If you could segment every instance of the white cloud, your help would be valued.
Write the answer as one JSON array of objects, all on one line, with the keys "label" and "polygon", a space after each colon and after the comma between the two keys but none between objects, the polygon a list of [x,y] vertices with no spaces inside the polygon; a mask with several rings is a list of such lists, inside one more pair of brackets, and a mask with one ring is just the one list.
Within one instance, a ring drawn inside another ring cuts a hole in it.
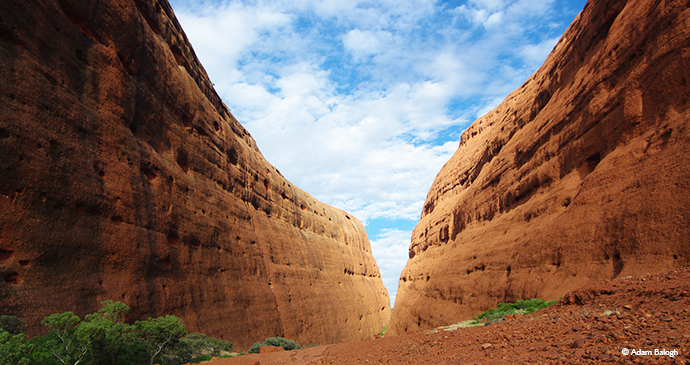
[{"label": "white cloud", "polygon": [[409,256],[408,251],[412,231],[389,229],[384,230],[371,241],[372,253],[375,257],[380,271],[389,274],[382,277],[385,285],[388,289],[391,300],[391,305],[394,305],[397,293],[398,279],[407,262]]},{"label": "white cloud", "polygon": [[543,15],[552,10],[555,0],[518,0],[512,4],[508,7],[508,11],[516,17],[526,17],[535,18]]},{"label": "white cloud", "polygon": [[560,36],[548,39],[538,44],[525,44],[519,52],[525,63],[533,67],[529,68],[538,68],[544,61],[548,55],[552,50],[560,38]]},{"label": "white cloud", "polygon": [[[210,7],[202,9],[200,14],[190,13],[182,11],[176,14],[181,22],[188,37],[194,40],[193,46],[198,56],[203,60],[204,66],[209,73],[219,73],[223,70],[233,70],[245,50],[260,39],[262,34],[268,30],[273,30],[290,24],[290,17],[285,14],[270,11],[266,9],[246,7],[236,3],[232,3],[226,7]],[[242,77],[239,72],[233,72],[232,79],[236,80]]]},{"label": "white cloud", "polygon": [[481,7],[470,7],[463,5],[455,9],[455,13],[465,17],[471,21],[474,25],[483,27],[488,29],[495,28],[500,25],[503,18],[503,11],[493,11],[494,6],[484,7],[488,4],[477,4]]},{"label": "white cloud", "polygon": [[472,0],[468,2],[478,7],[490,10],[495,10],[500,9],[504,7],[504,1],[502,0]]},{"label": "white cloud", "polygon": [[365,60],[366,57],[383,53],[393,44],[393,37],[391,33],[387,31],[362,31],[356,28],[343,35],[343,43],[346,49],[351,52],[356,61],[360,61]]},{"label": "white cloud", "polygon": [[[553,13],[556,5],[567,9],[573,0],[471,0],[454,8],[434,0],[399,1],[395,0],[302,0],[246,1],[172,0],[172,5],[196,52],[223,99],[256,140],[264,156],[295,184],[322,201],[352,213],[366,224],[373,220],[402,220],[413,223],[418,221],[427,192],[439,170],[455,151],[463,128],[470,122],[497,105],[539,66],[575,14]],[[406,260],[411,232],[391,224],[386,230],[370,232],[374,255],[381,269],[385,284],[393,298],[399,274]]]}]

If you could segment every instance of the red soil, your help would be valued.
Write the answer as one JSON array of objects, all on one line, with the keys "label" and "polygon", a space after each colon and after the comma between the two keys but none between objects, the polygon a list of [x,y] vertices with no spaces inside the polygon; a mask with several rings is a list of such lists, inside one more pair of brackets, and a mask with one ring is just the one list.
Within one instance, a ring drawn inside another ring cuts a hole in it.
[{"label": "red soil", "polygon": [[[554,363],[577,364],[609,362],[631,364],[690,364],[690,268],[663,274],[613,280],[587,286],[567,294],[554,305],[530,315],[520,316],[492,325],[432,333],[421,333],[371,340],[308,348],[302,350],[236,357],[211,361],[210,365],[332,364],[473,364]],[[651,351],[652,355],[622,355],[622,349]],[[654,349],[679,352],[675,357],[654,355]]]}]

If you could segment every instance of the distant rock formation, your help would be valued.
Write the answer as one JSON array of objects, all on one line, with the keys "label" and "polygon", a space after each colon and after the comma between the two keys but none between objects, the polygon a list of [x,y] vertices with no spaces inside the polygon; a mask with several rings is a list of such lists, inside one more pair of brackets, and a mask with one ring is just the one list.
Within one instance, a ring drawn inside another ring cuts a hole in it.
[{"label": "distant rock formation", "polygon": [[544,65],[498,107],[472,124],[463,134],[459,149],[439,173],[428,194],[421,218],[413,233],[407,265],[401,275],[395,309],[387,334],[398,334],[463,321],[499,303],[534,297],[552,300],[586,284],[602,280],[663,271],[690,265],[690,8],[687,0],[664,1],[640,0],[590,0],[550,54]]},{"label": "distant rock formation", "polygon": [[287,181],[278,170],[264,160],[253,140],[220,100],[166,0],[45,1],[5,0],[0,3],[0,299],[0,313],[25,317],[29,335],[42,332],[39,321],[48,314],[69,310],[81,315],[97,310],[100,300],[120,300],[133,308],[129,320],[171,314],[181,317],[188,329],[222,337],[244,347],[268,337],[281,336],[308,345],[373,338],[389,320],[389,300],[362,224],[349,214],[319,202]]}]

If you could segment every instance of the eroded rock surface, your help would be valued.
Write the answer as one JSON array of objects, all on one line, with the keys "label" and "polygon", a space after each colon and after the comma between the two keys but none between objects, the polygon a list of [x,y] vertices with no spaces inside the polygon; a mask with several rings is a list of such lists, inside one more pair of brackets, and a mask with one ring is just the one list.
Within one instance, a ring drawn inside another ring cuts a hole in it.
[{"label": "eroded rock surface", "polygon": [[133,308],[130,320],[168,314],[179,315],[189,329],[228,339],[243,347],[272,336],[283,336],[304,345],[366,339],[378,333],[390,317],[389,300],[362,224],[349,214],[319,202],[287,181],[280,172],[264,160],[250,135],[235,119],[217,95],[166,0],[111,0],[94,2],[71,0],[9,0],[0,2],[0,296],[0,312],[25,317],[29,335],[41,332],[40,320],[48,314],[69,310],[81,315],[98,310],[99,300],[120,300]]},{"label": "eroded rock surface", "polygon": [[441,170],[429,192],[420,222],[414,229],[407,266],[402,273],[393,317],[386,334],[398,334],[463,321],[499,303],[535,297],[552,300],[588,283],[615,278],[659,272],[690,265],[690,110],[690,8],[687,1],[618,0],[614,1],[591,0],[562,37],[542,67],[498,107],[472,124],[463,134],[458,151]]}]

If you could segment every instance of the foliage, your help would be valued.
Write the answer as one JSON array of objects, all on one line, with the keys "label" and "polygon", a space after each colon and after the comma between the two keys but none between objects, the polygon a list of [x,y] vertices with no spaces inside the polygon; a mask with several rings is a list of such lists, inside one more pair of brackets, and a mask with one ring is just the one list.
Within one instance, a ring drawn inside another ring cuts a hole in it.
[{"label": "foliage", "polygon": [[146,360],[148,357],[148,350],[140,342],[136,341],[135,342],[124,344],[122,348],[118,352],[116,356],[114,364],[119,365],[144,365]]},{"label": "foliage", "polygon": [[389,317],[389,321],[383,328],[380,333],[380,336],[383,338],[387,329],[387,327],[390,323],[390,318],[392,318],[392,316],[393,308],[390,308],[391,313],[391,317]]},{"label": "foliage", "polygon": [[14,335],[6,331],[0,331],[0,364],[10,364],[25,365],[29,364],[28,356],[32,351],[33,348],[27,342],[24,334],[22,333]]},{"label": "foliage", "polygon": [[86,364],[115,364],[118,354],[125,345],[135,340],[138,336],[133,326],[123,323],[125,314],[129,311],[129,307],[120,302],[104,301],[99,312],[87,315],[83,321],[71,312],[53,314],[45,318],[41,323],[50,330],[46,339],[39,348],[52,355],[61,364],[69,365]]},{"label": "foliage", "polygon": [[206,355],[213,357],[221,355],[221,352],[231,352],[234,346],[231,342],[220,339],[209,337],[202,333],[189,333],[180,340],[177,346],[177,353],[176,355],[181,364],[182,363],[192,362],[196,359]]},{"label": "foliage", "polygon": [[536,298],[525,300],[519,300],[515,303],[500,303],[496,308],[492,308],[474,317],[475,325],[483,321],[487,323],[493,323],[502,321],[505,315],[515,313],[528,314],[549,306],[556,303],[556,301],[546,301]]},{"label": "foliage", "polygon": [[131,310],[128,306],[123,303],[119,302],[114,302],[111,300],[107,300],[100,303],[102,308],[96,313],[85,316],[86,320],[110,321],[115,324],[120,323],[124,323],[124,316]]},{"label": "foliage", "polygon": [[92,338],[92,334],[89,328],[78,326],[82,320],[72,312],[65,312],[50,315],[42,320],[41,324],[49,329],[55,336],[58,340],[51,341],[49,347],[49,352],[61,363],[67,365],[76,365],[82,363],[89,351]]},{"label": "foliage", "polygon": [[102,308],[96,313],[85,316],[85,320],[79,325],[79,329],[90,335],[91,341],[91,355],[95,364],[115,364],[119,353],[125,345],[131,343],[139,336],[134,327],[134,326],[124,323],[124,315],[129,312],[130,308],[122,303],[108,300],[101,303]]},{"label": "foliage", "polygon": [[31,353],[24,358],[28,360],[28,364],[35,365],[39,364],[42,365],[54,365],[61,364],[52,353],[51,349],[59,342],[55,332],[51,332],[41,337],[36,337],[26,342],[32,349]]},{"label": "foliage", "polygon": [[5,331],[13,335],[17,335],[24,332],[24,320],[20,318],[14,316],[8,315],[2,315],[0,318],[0,329]]},{"label": "foliage", "polygon": [[296,344],[294,341],[282,338],[283,337],[272,337],[268,338],[262,342],[258,342],[254,343],[252,347],[246,352],[251,353],[259,353],[261,347],[266,346],[274,346],[279,347],[277,346],[283,347],[283,349],[288,351],[295,349],[300,349],[300,345]]},{"label": "foliage", "polygon": [[196,357],[190,361],[190,363],[195,364],[197,364],[205,361],[209,361],[214,357],[210,355],[202,355],[197,357]]},{"label": "foliage", "polygon": [[[99,312],[86,315],[84,321],[71,312],[57,313],[44,318],[41,324],[49,329],[46,335],[27,340],[23,333],[14,334],[6,330],[0,329],[0,365],[151,365],[154,361],[166,365],[178,365],[209,360],[212,356],[217,356],[223,351],[231,351],[233,346],[230,342],[210,337],[200,333],[193,333],[186,336],[185,327],[180,318],[169,315],[137,322],[133,325],[124,322],[125,316],[131,309],[121,302],[103,301]],[[23,321],[15,317],[0,319],[14,330],[23,328]]]},{"label": "foliage", "polygon": [[178,316],[166,315],[165,317],[151,318],[145,321],[137,321],[134,326],[140,331],[143,341],[144,347],[148,349],[150,356],[149,364],[153,364],[154,360],[157,356],[162,355],[163,350],[167,349],[177,344],[180,338],[187,333],[184,325]]}]

